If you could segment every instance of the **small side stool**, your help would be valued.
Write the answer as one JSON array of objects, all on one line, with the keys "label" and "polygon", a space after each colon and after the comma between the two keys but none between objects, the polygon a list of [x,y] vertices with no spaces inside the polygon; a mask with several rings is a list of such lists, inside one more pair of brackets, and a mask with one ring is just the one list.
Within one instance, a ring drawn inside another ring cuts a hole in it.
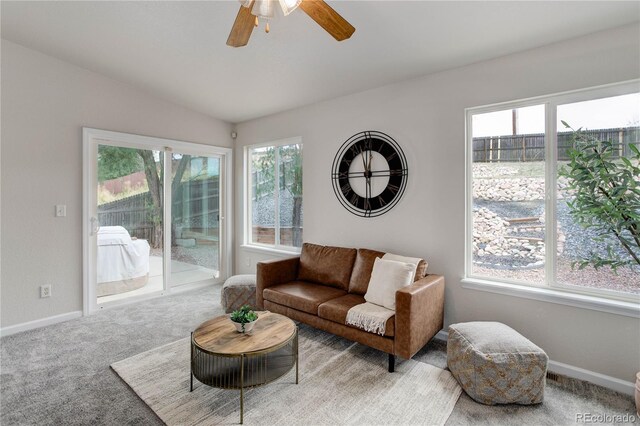
[{"label": "small side stool", "polygon": [[223,285],[221,293],[221,304],[225,311],[225,313],[229,313],[245,305],[255,308],[256,306],[256,274],[246,274],[244,275],[237,275],[229,277]]},{"label": "small side stool", "polygon": [[447,354],[447,362],[449,369],[466,393],[476,401],[488,405],[516,403],[525,405],[541,403],[544,397],[548,356],[544,351],[507,325],[496,322],[471,322],[450,325],[448,331]]}]

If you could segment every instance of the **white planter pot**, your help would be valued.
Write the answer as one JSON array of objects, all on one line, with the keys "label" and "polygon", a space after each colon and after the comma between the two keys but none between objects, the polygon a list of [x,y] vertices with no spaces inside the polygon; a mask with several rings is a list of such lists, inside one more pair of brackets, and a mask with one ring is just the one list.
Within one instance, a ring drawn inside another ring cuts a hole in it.
[{"label": "white planter pot", "polygon": [[[247,333],[251,332],[254,326],[257,321],[257,318],[256,320],[251,322],[247,323],[244,324],[244,332]],[[234,321],[230,321],[235,325],[237,331],[241,333],[243,332],[242,327],[243,323],[238,323]]]}]

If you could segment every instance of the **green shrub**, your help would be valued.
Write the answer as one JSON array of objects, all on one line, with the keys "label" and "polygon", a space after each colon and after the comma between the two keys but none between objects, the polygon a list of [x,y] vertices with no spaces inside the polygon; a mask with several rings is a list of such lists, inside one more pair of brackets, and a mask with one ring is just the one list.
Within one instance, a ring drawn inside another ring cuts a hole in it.
[{"label": "green shrub", "polygon": [[[569,184],[568,188],[575,196],[567,202],[572,216],[583,228],[595,231],[597,241],[605,245],[607,255],[591,252],[589,256],[573,263],[581,269],[591,265],[596,269],[607,265],[615,271],[618,267],[634,265],[640,266],[640,152],[636,146],[629,144],[631,156],[614,159],[614,144],[610,141],[601,141],[584,133],[581,129],[575,130],[563,121],[563,125],[572,130],[573,149],[569,151],[570,163],[559,170],[559,175],[567,178]],[[615,250],[612,243],[616,243],[621,250]]]}]

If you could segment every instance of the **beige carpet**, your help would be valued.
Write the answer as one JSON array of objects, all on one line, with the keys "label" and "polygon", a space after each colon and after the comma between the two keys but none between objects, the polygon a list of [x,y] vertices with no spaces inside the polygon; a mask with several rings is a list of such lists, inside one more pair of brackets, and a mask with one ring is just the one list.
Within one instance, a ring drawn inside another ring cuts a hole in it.
[{"label": "beige carpet", "polygon": [[[427,364],[411,360],[398,362],[395,373],[386,372],[387,354],[308,328],[302,328],[299,341],[300,361],[300,383],[296,386],[294,370],[274,382],[245,392],[244,424],[332,424],[411,424],[442,425],[448,419],[461,392],[461,388],[449,372]],[[189,393],[189,338],[174,342],[110,365],[117,373],[167,425],[196,425],[237,424],[239,420],[239,391],[213,389],[194,380],[194,391]]]}]

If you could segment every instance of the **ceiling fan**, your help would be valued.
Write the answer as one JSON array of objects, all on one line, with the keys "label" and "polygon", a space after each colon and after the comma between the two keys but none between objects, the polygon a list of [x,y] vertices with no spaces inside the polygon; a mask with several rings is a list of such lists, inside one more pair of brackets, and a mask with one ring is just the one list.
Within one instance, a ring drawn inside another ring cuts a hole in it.
[{"label": "ceiling fan", "polygon": [[[323,0],[239,0],[241,5],[226,44],[233,47],[241,47],[247,45],[254,27],[258,25],[258,18],[268,19],[273,17],[275,13],[275,3],[279,3],[285,16],[299,7],[310,17],[338,41],[349,39],[356,29]],[[269,25],[267,21],[265,32],[269,32]]]}]

